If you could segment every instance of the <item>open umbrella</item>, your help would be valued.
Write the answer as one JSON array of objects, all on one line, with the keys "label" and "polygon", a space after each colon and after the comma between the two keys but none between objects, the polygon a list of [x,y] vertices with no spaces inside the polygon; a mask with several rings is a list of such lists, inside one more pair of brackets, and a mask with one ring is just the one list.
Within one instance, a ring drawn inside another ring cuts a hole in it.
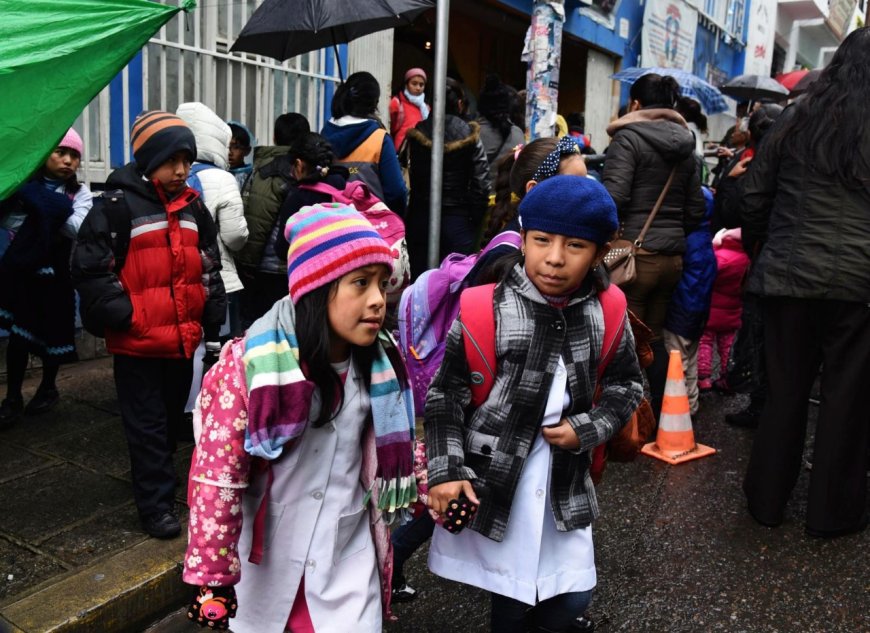
[{"label": "open umbrella", "polygon": [[719,88],[722,93],[739,100],[753,101],[768,100],[781,101],[788,98],[789,90],[779,82],[769,76],[749,74],[744,74],[733,78]]},{"label": "open umbrella", "polygon": [[258,54],[282,60],[304,53],[348,42],[359,37],[376,32],[409,24],[420,14],[435,5],[435,0],[368,0],[362,3],[346,0],[265,0],[246,23],[231,50]]},{"label": "open umbrella", "polygon": [[806,76],[810,71],[807,69],[801,69],[785,73],[781,73],[776,76],[775,79],[789,90],[793,90],[796,84]]},{"label": "open umbrella", "polygon": [[670,76],[674,78],[680,86],[681,94],[698,102],[708,114],[713,114],[727,111],[729,107],[721,93],[716,87],[697,76],[682,69],[659,67],[630,67],[611,75],[611,78],[627,83],[633,83],[641,76],[652,73]]},{"label": "open umbrella", "polygon": [[806,91],[813,82],[817,80],[823,69],[814,69],[806,73],[792,88],[789,97],[793,98],[802,94]]}]

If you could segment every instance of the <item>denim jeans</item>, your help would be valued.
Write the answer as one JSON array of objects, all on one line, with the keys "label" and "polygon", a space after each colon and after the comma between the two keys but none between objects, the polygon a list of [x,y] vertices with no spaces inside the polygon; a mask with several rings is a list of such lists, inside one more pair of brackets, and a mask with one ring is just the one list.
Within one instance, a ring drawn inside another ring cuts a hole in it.
[{"label": "denim jeans", "polygon": [[561,594],[543,601],[532,607],[518,600],[494,593],[491,594],[491,631],[501,633],[526,633],[527,627],[538,627],[538,630],[556,633],[562,633],[568,631],[574,620],[585,613],[591,601],[593,590]]},{"label": "denim jeans", "polygon": [[420,515],[411,521],[396,528],[391,535],[394,556],[393,577],[393,587],[398,588],[405,582],[403,567],[405,563],[421,545],[427,541],[432,535],[436,524],[427,510]]}]

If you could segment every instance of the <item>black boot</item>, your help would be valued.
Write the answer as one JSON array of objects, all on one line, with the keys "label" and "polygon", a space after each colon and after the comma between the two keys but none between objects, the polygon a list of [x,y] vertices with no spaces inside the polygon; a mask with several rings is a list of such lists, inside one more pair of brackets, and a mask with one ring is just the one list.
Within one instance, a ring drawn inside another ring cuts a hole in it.
[{"label": "black boot", "polygon": [[7,397],[0,404],[0,430],[4,430],[12,427],[21,416],[24,409],[23,399],[20,397]]},{"label": "black boot", "polygon": [[762,411],[754,409],[750,406],[740,412],[731,414],[726,414],[725,419],[726,423],[732,426],[743,428],[757,428],[760,420],[761,412]]}]

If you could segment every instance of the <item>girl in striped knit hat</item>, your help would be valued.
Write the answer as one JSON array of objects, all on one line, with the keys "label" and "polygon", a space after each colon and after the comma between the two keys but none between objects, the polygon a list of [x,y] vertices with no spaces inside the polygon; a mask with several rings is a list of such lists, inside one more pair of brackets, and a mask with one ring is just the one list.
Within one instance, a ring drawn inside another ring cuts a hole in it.
[{"label": "girl in striped knit hat", "polygon": [[381,633],[384,614],[389,616],[391,565],[388,526],[403,517],[417,496],[413,468],[413,401],[393,340],[381,330],[386,310],[385,294],[393,259],[390,248],[362,215],[348,205],[330,204],[304,207],[287,221],[289,294],[250,327],[245,337],[225,346],[219,361],[205,377],[193,421],[198,438],[189,481],[190,522],[184,581],[201,587],[189,610],[189,618],[209,628],[227,628],[231,616],[233,631],[355,631]]}]

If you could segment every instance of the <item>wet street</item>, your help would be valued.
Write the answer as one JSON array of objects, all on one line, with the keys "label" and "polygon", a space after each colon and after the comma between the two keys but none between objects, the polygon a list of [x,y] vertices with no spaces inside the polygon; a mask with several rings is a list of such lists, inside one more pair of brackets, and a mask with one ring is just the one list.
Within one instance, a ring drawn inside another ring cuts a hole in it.
[{"label": "wet street", "polygon": [[[744,396],[705,395],[695,428],[696,440],[719,449],[717,455],[674,467],[642,455],[630,464],[610,463],[598,489],[601,517],[594,527],[598,584],[590,611],[601,632],[637,632],[854,633],[870,631],[870,532],[831,540],[810,539],[802,529],[809,470],[804,467],[782,526],[774,530],[756,525],[746,512],[741,484],[754,431],[728,427],[722,415],[742,408]],[[387,633],[471,633],[488,631],[489,599],[481,590],[436,578],[426,568],[426,548],[421,548],[405,568],[409,581],[419,592],[415,601],[394,606],[398,621],[384,626]],[[149,629],[149,633],[164,633],[199,630],[177,612]],[[811,460],[810,437],[805,460]]]}]

